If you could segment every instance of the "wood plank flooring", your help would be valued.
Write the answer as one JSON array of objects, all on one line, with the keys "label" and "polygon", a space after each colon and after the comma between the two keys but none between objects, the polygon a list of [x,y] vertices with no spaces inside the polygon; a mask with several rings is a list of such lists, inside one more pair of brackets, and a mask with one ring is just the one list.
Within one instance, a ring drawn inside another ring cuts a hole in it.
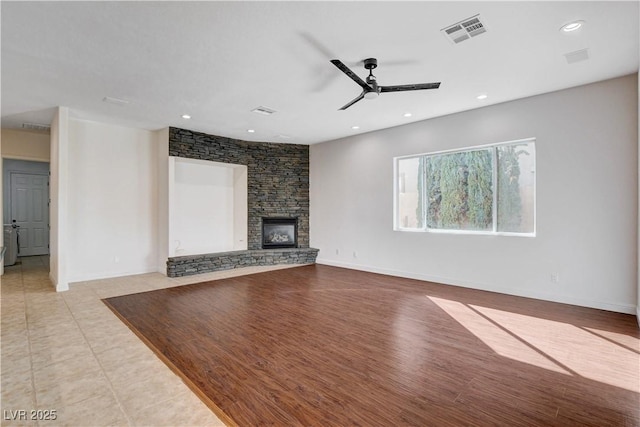
[{"label": "wood plank flooring", "polygon": [[227,425],[256,426],[469,426],[499,425],[518,426],[640,426],[640,333],[634,316],[325,266],[312,265],[112,298],[104,302],[180,376]]}]

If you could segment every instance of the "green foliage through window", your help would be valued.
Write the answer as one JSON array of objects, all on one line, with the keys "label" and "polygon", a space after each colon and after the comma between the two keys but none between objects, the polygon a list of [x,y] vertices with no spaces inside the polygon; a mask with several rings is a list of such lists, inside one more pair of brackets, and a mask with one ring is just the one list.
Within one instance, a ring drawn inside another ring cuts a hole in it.
[{"label": "green foliage through window", "polygon": [[408,229],[457,230],[492,232],[534,233],[534,213],[535,155],[533,139],[519,142],[454,152],[430,154],[409,158],[398,159],[398,168],[402,171],[405,181],[409,176],[414,182],[403,182],[403,188],[410,188],[397,199],[397,215],[406,219],[398,226]]}]

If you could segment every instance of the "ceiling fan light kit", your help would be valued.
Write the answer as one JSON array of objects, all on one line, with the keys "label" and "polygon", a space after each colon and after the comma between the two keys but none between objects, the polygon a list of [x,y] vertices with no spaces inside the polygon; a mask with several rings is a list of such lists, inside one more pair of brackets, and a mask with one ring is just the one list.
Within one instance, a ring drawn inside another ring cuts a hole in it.
[{"label": "ceiling fan light kit", "polygon": [[345,110],[362,99],[374,99],[378,97],[380,93],[387,92],[409,91],[431,89],[438,89],[441,82],[400,85],[386,86],[378,86],[376,78],[371,71],[377,67],[377,58],[368,58],[363,61],[365,69],[369,70],[369,74],[364,81],[343,63],[339,60],[335,59],[330,61],[340,70],[360,86],[364,89],[356,98],[339,109]]}]

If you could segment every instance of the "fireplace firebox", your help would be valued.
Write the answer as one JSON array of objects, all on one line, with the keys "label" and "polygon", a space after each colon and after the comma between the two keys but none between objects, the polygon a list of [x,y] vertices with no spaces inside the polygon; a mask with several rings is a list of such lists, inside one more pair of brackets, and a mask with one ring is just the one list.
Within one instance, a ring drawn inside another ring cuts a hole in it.
[{"label": "fireplace firebox", "polygon": [[297,218],[279,217],[262,217],[262,249],[277,248],[298,248],[297,237]]}]

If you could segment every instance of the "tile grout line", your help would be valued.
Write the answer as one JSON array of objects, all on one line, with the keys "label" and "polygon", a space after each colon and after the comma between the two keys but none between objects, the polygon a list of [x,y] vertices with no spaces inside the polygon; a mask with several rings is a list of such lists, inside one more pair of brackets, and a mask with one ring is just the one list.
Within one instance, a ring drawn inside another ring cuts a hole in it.
[{"label": "tile grout line", "polygon": [[[84,339],[98,364],[105,379],[108,383],[111,391],[122,412],[125,416],[130,427],[132,427],[137,425],[129,415],[127,411],[122,404],[120,399],[111,380],[107,374],[102,363],[92,347],[89,343],[84,332],[66,299],[63,298],[67,307],[68,308]],[[145,409],[156,405],[174,400],[177,396],[171,396],[164,399],[151,401],[147,404],[141,406],[137,409]],[[103,299],[94,289],[91,289],[91,295],[92,293],[99,302]],[[177,395],[191,393],[188,389]],[[120,322],[118,318],[114,316],[115,321]],[[132,331],[128,330],[131,334],[135,335]],[[158,356],[152,354],[154,358]],[[119,292],[117,296],[121,296]]]},{"label": "tile grout line", "polygon": [[[107,376],[103,366],[96,354],[93,348],[90,344],[83,329],[77,319],[67,300],[63,296],[63,300],[82,336],[86,344],[94,358],[100,367],[101,374],[105,379],[108,385],[109,389],[117,403],[120,410],[125,417],[129,426],[129,427],[133,427],[135,425],[125,410],[116,393],[112,383],[108,376]],[[100,299],[94,289],[91,289],[92,294],[96,295],[96,298]]]},{"label": "tile grout line", "polygon": [[[193,392],[179,375],[176,375],[163,361],[162,366],[172,374],[177,376],[186,387],[186,389],[180,393],[160,400],[155,400],[150,403],[141,406],[139,409],[144,409],[159,405],[160,404],[172,401],[179,396],[192,394]],[[153,350],[145,343],[127,326],[128,331],[132,334],[147,348],[151,351],[151,357],[159,359]],[[147,286],[151,286],[151,289],[142,292],[151,292],[159,289],[163,289],[165,288],[157,288],[150,280],[143,280],[142,282]],[[168,287],[170,288],[183,285],[180,284],[176,284],[173,278],[171,278],[172,285]],[[124,323],[118,317],[114,315],[116,320],[121,323]],[[99,300],[105,299],[107,298],[102,298],[98,295]],[[107,378],[110,384],[112,382]],[[134,422],[132,426],[136,425]],[[119,294],[118,296],[123,296]]]},{"label": "tile grout line", "polygon": [[[28,357],[29,379],[32,395],[28,398],[36,411],[47,400],[45,391],[39,392],[35,382],[35,368],[40,366],[34,362],[39,360],[34,350],[39,347],[39,338],[38,329],[42,320],[39,315],[29,317],[29,306],[39,309],[40,304],[47,305],[51,283],[50,279],[44,272],[48,266],[41,260],[37,263],[20,264],[19,269],[14,270],[19,279],[15,282],[19,286],[17,290],[24,300],[20,303],[22,310],[22,316],[26,330],[26,336]],[[102,378],[106,379],[106,384],[100,387],[106,394],[107,386],[125,419],[128,426],[132,427],[138,425],[135,420],[135,412],[127,412],[125,405],[127,399],[121,399],[117,392],[118,388],[113,382],[99,355],[95,350],[98,346],[92,346],[89,339],[90,333],[94,330],[83,323],[83,312],[84,297],[88,301],[100,301],[104,298],[99,295],[99,288],[86,288],[91,291],[86,295],[80,294],[74,295],[73,288],[61,294],[59,300],[65,304],[60,307],[62,314],[65,308],[81,334],[83,346],[87,346],[94,361],[98,364]],[[118,295],[140,292],[145,292],[168,288],[173,288],[198,283],[197,276],[192,276],[189,280],[170,278],[159,281],[152,277],[144,277],[137,285],[144,285],[145,290],[133,291],[124,288]],[[147,399],[132,410],[145,409],[165,405],[178,400],[186,396],[192,397],[192,392],[181,378],[187,388],[176,395],[168,394],[159,400]],[[225,273],[218,272],[212,277],[207,277],[204,281],[214,281],[244,275],[240,271],[232,270]],[[249,274],[273,270],[268,268],[252,269]],[[69,405],[61,399],[60,403],[62,412]],[[46,425],[41,421],[34,420],[32,425],[39,426]],[[162,363],[163,368],[174,374],[169,367]],[[64,333],[65,329],[56,328],[57,333]],[[59,421],[65,423],[59,416]],[[43,289],[46,284],[48,289]]]},{"label": "tile grout line", "polygon": [[[27,311],[27,296],[25,287],[24,278],[23,264],[20,264],[20,281],[23,297],[23,306],[28,347],[31,385],[33,393],[32,402],[34,406],[33,409],[37,410],[38,408],[37,390],[35,384],[35,377],[33,361],[32,341],[30,329],[29,324],[29,319]],[[38,420],[35,420],[36,426],[40,426]]]}]

